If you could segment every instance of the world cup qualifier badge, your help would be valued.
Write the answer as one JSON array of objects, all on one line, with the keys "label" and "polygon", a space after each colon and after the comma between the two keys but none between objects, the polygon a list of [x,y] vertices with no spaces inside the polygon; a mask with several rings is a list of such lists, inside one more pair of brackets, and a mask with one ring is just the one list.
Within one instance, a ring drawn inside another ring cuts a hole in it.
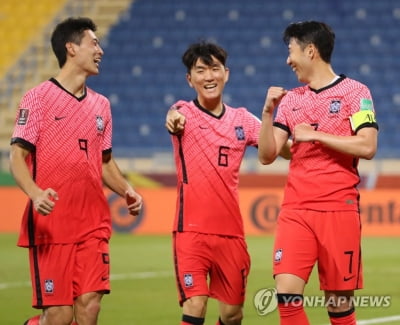
[{"label": "world cup qualifier badge", "polygon": [[17,122],[18,125],[26,125],[28,118],[29,114],[29,110],[25,108],[21,108],[19,111],[19,114]]}]

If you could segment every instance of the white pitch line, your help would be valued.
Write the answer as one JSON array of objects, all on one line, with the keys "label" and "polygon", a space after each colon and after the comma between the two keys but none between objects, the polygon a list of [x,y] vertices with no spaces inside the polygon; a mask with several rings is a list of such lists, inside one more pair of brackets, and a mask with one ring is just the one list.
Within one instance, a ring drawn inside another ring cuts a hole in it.
[{"label": "white pitch line", "polygon": [[112,279],[110,280],[116,280],[135,279],[144,279],[151,278],[166,277],[171,276],[174,274],[170,271],[153,271],[151,272],[139,272],[124,274],[111,274],[110,278]]},{"label": "white pitch line", "polygon": [[357,325],[364,325],[377,324],[381,324],[388,323],[400,320],[400,315],[396,315],[392,316],[378,318],[375,318],[367,320],[363,320],[357,321]]},{"label": "white pitch line", "polygon": [[[129,279],[146,279],[151,278],[168,277],[173,275],[174,274],[170,271],[153,271],[149,272],[139,272],[120,274],[111,274],[110,278],[111,278],[112,281],[124,280]],[[3,290],[11,288],[22,287],[30,287],[32,282],[26,281],[23,282],[18,282],[0,283],[0,290]]]},{"label": "white pitch line", "polygon": [[0,283],[0,290],[8,289],[10,288],[23,287],[27,287],[31,285],[31,282],[25,281],[27,282],[18,282],[4,283]]},{"label": "white pitch line", "polygon": [[363,325],[376,324],[380,324],[387,323],[400,320],[400,315],[393,315],[395,316],[391,316],[379,318],[373,318],[375,319],[357,321],[357,325]]}]

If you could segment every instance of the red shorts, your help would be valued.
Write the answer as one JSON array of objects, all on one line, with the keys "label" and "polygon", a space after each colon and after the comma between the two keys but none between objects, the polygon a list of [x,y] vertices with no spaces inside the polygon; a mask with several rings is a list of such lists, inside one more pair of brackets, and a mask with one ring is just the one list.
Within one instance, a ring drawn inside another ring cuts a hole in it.
[{"label": "red shorts", "polygon": [[250,268],[250,257],[247,251],[247,245],[243,238],[191,232],[176,232],[174,235],[174,257],[177,285],[180,305],[189,298],[195,296],[208,296],[230,305],[240,305],[244,303],[247,278]]},{"label": "red shorts", "polygon": [[273,265],[273,271],[274,275],[285,273],[293,274],[298,276],[307,282],[314,265],[318,261],[318,271],[321,290],[330,290],[334,291],[362,289],[363,283],[361,252],[361,227],[360,216],[357,211],[328,211],[294,210],[282,209],[278,218],[274,248]]},{"label": "red shorts", "polygon": [[110,273],[109,260],[109,246],[107,240],[94,238],[78,244],[63,244],[41,245],[29,248],[31,278],[33,291],[32,306],[35,308],[40,308],[57,305],[68,306],[73,305],[75,298],[85,293],[92,292],[97,292],[110,293],[110,282],[109,277]]}]

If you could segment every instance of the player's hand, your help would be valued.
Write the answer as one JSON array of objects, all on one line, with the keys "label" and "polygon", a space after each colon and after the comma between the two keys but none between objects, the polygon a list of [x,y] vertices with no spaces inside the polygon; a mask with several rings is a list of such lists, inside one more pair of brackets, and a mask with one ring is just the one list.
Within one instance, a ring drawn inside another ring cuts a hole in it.
[{"label": "player's hand", "polygon": [[128,190],[125,194],[125,197],[127,204],[129,212],[131,215],[136,216],[140,213],[142,206],[143,203],[142,198],[139,194],[132,190]]},{"label": "player's hand", "polygon": [[50,188],[44,190],[39,193],[39,195],[32,199],[34,208],[37,212],[45,216],[46,216],[51,213],[54,208],[55,204],[55,201],[59,200],[58,199],[58,195],[56,191]]},{"label": "player's hand", "polygon": [[271,86],[268,90],[266,97],[265,102],[263,109],[263,114],[265,113],[272,114],[274,110],[279,104],[282,99],[286,94],[287,92],[288,91],[281,87]]},{"label": "player's hand", "polygon": [[165,125],[169,132],[173,134],[179,134],[183,132],[186,120],[185,116],[177,111],[176,108],[172,107],[168,112],[166,117],[166,121]]},{"label": "player's hand", "polygon": [[315,127],[309,124],[305,123],[301,123],[297,125],[294,128],[293,134],[295,142],[312,142],[316,140],[315,135],[316,137],[316,134]]}]

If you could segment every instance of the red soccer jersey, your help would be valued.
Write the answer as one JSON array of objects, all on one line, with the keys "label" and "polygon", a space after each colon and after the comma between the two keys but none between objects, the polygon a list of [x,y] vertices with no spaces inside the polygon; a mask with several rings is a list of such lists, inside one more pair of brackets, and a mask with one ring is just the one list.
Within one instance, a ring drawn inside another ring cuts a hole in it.
[{"label": "red soccer jersey", "polygon": [[102,152],[111,150],[112,121],[109,101],[103,96],[87,88],[84,96],[80,98],[74,96],[63,88],[54,78],[41,84],[27,92],[21,101],[11,143],[19,143],[31,151],[27,161],[35,181],[41,189],[52,188],[58,193],[59,198],[52,212],[47,216],[40,215],[32,207],[31,200],[27,205],[23,216],[18,246],[28,246],[50,243],[75,243],[91,237],[109,238],[111,231],[111,220],[109,208],[103,192],[102,181]]},{"label": "red soccer jersey", "polygon": [[[298,209],[307,209],[324,211],[341,210],[359,210],[359,194],[357,188],[359,181],[358,168],[358,159],[354,157],[331,149],[319,143],[294,143],[291,150],[292,155],[283,203],[283,207]],[[378,128],[374,115],[374,110],[370,92],[366,86],[342,75],[337,81],[325,88],[315,91],[306,86],[293,89],[281,101],[274,125],[287,131],[291,135],[295,126],[300,123],[308,123],[312,125],[319,131],[340,136],[353,136],[361,127],[373,127]]]},{"label": "red soccer jersey", "polygon": [[183,134],[178,136],[172,136],[172,140],[178,180],[178,190],[174,231],[190,231],[203,233],[236,236],[244,236],[243,223],[239,205],[238,189],[239,169],[247,146],[257,146],[260,127],[260,120],[243,108],[233,108],[225,105],[222,113],[218,118],[203,108],[196,102],[179,101],[175,106],[180,106],[179,111],[187,118]]}]

